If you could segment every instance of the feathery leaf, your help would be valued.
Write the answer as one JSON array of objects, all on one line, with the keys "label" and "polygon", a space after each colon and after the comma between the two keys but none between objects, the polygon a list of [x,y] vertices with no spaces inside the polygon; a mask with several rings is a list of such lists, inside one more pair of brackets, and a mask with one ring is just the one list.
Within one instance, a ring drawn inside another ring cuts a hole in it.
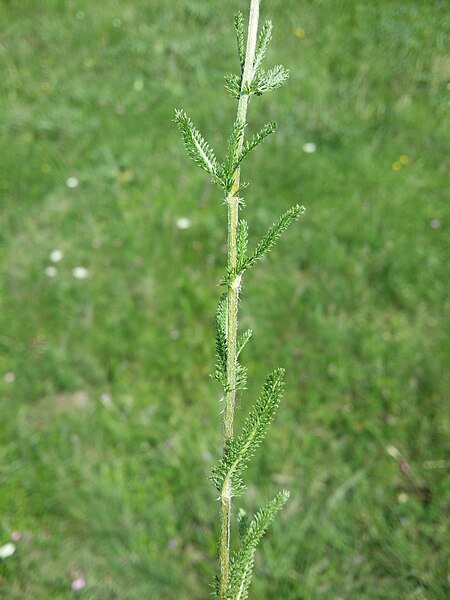
[{"label": "feathery leaf", "polygon": [[246,258],[247,254],[248,242],[248,223],[244,220],[240,220],[238,225],[237,234],[237,259],[238,265],[244,262]]},{"label": "feathery leaf", "polygon": [[191,120],[183,110],[175,109],[175,121],[181,132],[185,147],[190,158],[195,162],[203,169],[210,174],[216,179],[219,171],[219,166],[213,150],[193,124]]},{"label": "feathery leaf", "polygon": [[242,390],[240,391],[247,389],[247,375],[248,369],[244,366],[237,362],[236,367],[236,380],[235,389],[238,390]]},{"label": "feathery leaf", "polygon": [[254,63],[253,70],[254,75],[256,75],[261,65],[266,53],[267,48],[270,42],[272,34],[272,27],[273,29],[272,21],[267,20],[264,24],[259,35],[255,57]]},{"label": "feathery leaf", "polygon": [[276,242],[282,234],[294,220],[297,220],[305,212],[305,208],[302,206],[296,205],[284,213],[275,224],[271,226],[266,234],[257,245],[253,254],[244,261],[238,268],[238,272],[242,273],[242,272],[251,267],[267,253],[272,249]]},{"label": "feathery leaf", "polygon": [[281,65],[277,65],[266,72],[261,71],[254,79],[247,93],[258,95],[261,95],[266,92],[274,90],[283,85],[289,77],[289,70]]},{"label": "feathery leaf", "polygon": [[227,295],[225,292],[219,300],[216,313],[216,318],[215,322],[216,328],[215,346],[216,358],[216,369],[212,375],[214,379],[218,380],[226,388],[227,356]]},{"label": "feathery leaf", "polygon": [[237,119],[234,123],[232,128],[228,142],[228,149],[226,161],[226,167],[228,175],[232,177],[239,163],[240,147],[241,141],[245,127],[246,127],[246,123],[240,119]]},{"label": "feathery leaf", "polygon": [[268,136],[276,130],[277,126],[277,122],[268,122],[260,131],[253,135],[251,139],[245,143],[240,154],[238,158],[237,166],[241,163],[246,156]]},{"label": "feathery leaf", "polygon": [[237,46],[241,70],[241,74],[243,73],[245,60],[244,32],[244,17],[242,12],[238,12],[235,16],[234,21],[235,25],[237,42]]},{"label": "feathery leaf", "polygon": [[230,573],[229,586],[227,592],[227,600],[246,600],[248,597],[248,590],[251,580],[255,551],[259,542],[274,519],[276,515],[285,505],[289,497],[289,491],[283,490],[277,494],[273,500],[267,504],[264,508],[259,510],[248,527],[247,531],[240,547],[233,555],[230,563]]},{"label": "feathery leaf", "polygon": [[239,535],[242,540],[245,536],[248,530],[250,523],[249,518],[247,514],[244,509],[240,508],[237,516]]},{"label": "feathery leaf", "polygon": [[225,81],[225,88],[234,99],[239,99],[241,94],[241,87],[242,77],[235,74],[231,74],[224,77]]},{"label": "feathery leaf", "polygon": [[231,438],[226,445],[224,453],[217,466],[213,467],[213,472],[211,479],[220,492],[223,485],[229,485],[233,495],[237,495],[245,489],[242,479],[242,474],[251,458],[261,444],[274,417],[280,402],[284,385],[283,381],[284,369],[278,368],[267,376],[261,395],[246,419],[241,434],[236,438]]},{"label": "feathery leaf", "polygon": [[238,341],[237,343],[237,347],[236,354],[238,358],[240,354],[250,339],[253,333],[252,329],[247,329],[242,335]]}]

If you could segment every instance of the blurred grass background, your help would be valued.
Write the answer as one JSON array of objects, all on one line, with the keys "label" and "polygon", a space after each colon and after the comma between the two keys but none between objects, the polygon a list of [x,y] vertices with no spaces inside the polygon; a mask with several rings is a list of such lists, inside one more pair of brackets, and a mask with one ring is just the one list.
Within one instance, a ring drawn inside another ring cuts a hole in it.
[{"label": "blurred grass background", "polygon": [[[172,120],[174,107],[183,107],[221,154],[236,106],[223,89],[223,75],[237,69],[232,15],[248,2],[176,1],[1,0],[0,4],[1,138],[0,460],[0,546],[19,533],[15,555],[0,561],[0,596],[8,600],[71,598],[71,581],[83,577],[87,586],[78,594],[89,599],[206,599],[215,568],[218,505],[207,477],[220,452],[219,388],[208,376],[213,367],[213,317],[225,261],[226,214],[223,204],[205,175],[188,162]],[[448,5],[444,1],[272,0],[263,3],[263,16],[275,20],[275,34],[268,60],[291,68],[291,81],[282,90],[251,102],[250,131],[273,118],[280,129],[245,165],[247,214],[253,244],[285,209],[297,202],[307,205],[307,217],[289,231],[266,261],[248,276],[242,300],[242,326],[251,326],[256,334],[246,353],[251,379],[236,416],[240,422],[269,370],[280,364],[288,368],[285,401],[267,441],[250,468],[248,495],[235,503],[252,511],[285,486],[293,496],[259,551],[251,598],[291,600],[449,598],[446,516],[449,498],[449,224],[448,185],[450,70]],[[54,265],[48,257],[54,248],[63,251],[64,258]],[[85,280],[73,277],[73,268],[87,268]],[[316,152],[303,152],[304,143],[315,143]],[[190,227],[180,230],[178,219],[189,219]]]}]

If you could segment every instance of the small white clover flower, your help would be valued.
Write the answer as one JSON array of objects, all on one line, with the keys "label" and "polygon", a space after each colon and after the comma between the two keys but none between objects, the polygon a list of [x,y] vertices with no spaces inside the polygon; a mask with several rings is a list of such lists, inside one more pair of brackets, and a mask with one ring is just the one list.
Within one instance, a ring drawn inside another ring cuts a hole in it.
[{"label": "small white clover flower", "polygon": [[52,278],[56,276],[57,275],[57,271],[56,267],[52,266],[49,266],[45,268],[45,272],[44,270],[46,276]]},{"label": "small white clover flower", "polygon": [[8,372],[4,374],[4,381],[7,383],[13,383],[15,380],[15,374],[12,372]]},{"label": "small white clover flower", "polygon": [[176,220],[176,225],[178,229],[182,229],[182,230],[190,228],[191,224],[191,220],[189,218],[183,217],[181,217]]},{"label": "small white clover flower", "polygon": [[89,270],[82,266],[77,266],[72,270],[72,274],[74,278],[81,280],[85,279],[89,277]]},{"label": "small white clover flower", "polygon": [[16,548],[15,544],[11,543],[8,543],[0,547],[0,559],[5,559],[9,557],[15,553]]},{"label": "small white clover flower", "polygon": [[316,150],[316,144],[312,142],[308,142],[304,144],[302,148],[305,153],[314,153]]},{"label": "small white clover flower", "polygon": [[441,227],[441,221],[438,219],[433,219],[431,222],[431,226],[433,229],[437,229]]},{"label": "small white clover flower", "polygon": [[79,181],[77,177],[69,177],[66,181],[66,185],[67,187],[72,189],[78,187],[79,183]]},{"label": "small white clover flower", "polygon": [[57,262],[61,261],[64,256],[64,255],[62,251],[58,249],[53,249],[55,250],[52,250],[49,256],[50,260],[53,262],[57,263]]}]

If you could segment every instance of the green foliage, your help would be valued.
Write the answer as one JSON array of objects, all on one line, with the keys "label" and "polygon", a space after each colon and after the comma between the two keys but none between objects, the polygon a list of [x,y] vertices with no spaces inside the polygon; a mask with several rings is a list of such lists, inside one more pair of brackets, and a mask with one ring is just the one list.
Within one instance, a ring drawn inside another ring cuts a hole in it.
[{"label": "green foliage", "polygon": [[273,25],[271,20],[267,20],[262,27],[259,35],[254,64],[253,69],[254,74],[257,75],[259,71],[261,65],[264,59],[268,46],[271,40]]},{"label": "green foliage", "polygon": [[185,111],[176,109],[175,112],[175,121],[181,132],[184,144],[189,157],[204,170],[212,176],[214,181],[218,181],[219,173],[219,164],[212,149],[203,137],[201,133],[196,129],[191,120],[186,114]]},{"label": "green foliage", "polygon": [[262,27],[258,37],[257,45],[252,69],[253,75],[251,81],[247,81],[243,87],[242,82],[245,56],[244,43],[244,26],[242,13],[238,13],[235,17],[235,25],[237,37],[237,43],[240,66],[240,75],[232,74],[225,76],[225,88],[233,98],[239,100],[242,94],[249,95],[261,95],[266,92],[275,90],[283,85],[289,77],[289,70],[281,65],[277,65],[265,72],[260,69],[272,37],[273,21],[267,20]]},{"label": "green foliage", "polygon": [[290,495],[288,491],[284,490],[276,495],[274,499],[263,508],[259,510],[249,525],[245,520],[245,516],[241,516],[240,524],[245,523],[242,528],[243,538],[240,548],[233,555],[230,562],[230,583],[227,595],[227,600],[246,600],[248,597],[248,590],[251,580],[254,561],[254,555],[257,545],[272,522],[277,514],[285,505]]},{"label": "green foliage", "polygon": [[237,118],[233,125],[229,138],[228,145],[228,149],[226,161],[224,168],[224,177],[226,177],[227,184],[225,190],[227,194],[230,191],[233,183],[233,176],[240,162],[240,143],[246,124],[241,118]]},{"label": "green foliage", "polygon": [[[253,334],[249,329],[237,340],[237,318],[239,293],[242,286],[242,274],[270,250],[289,224],[300,216],[304,209],[298,205],[286,212],[259,243],[251,256],[247,258],[248,238],[248,226],[245,220],[238,221],[238,213],[242,200],[238,195],[240,184],[240,165],[249,153],[276,129],[276,123],[270,121],[248,141],[244,144],[248,99],[244,98],[246,94],[261,94],[281,86],[288,78],[288,71],[279,65],[266,72],[260,70],[272,35],[272,22],[266,20],[256,40],[258,16],[253,23],[249,23],[248,34],[254,36],[248,46],[254,55],[246,55],[244,49],[244,18],[240,12],[235,18],[238,54],[241,70],[240,76],[232,75],[225,78],[227,91],[235,98],[239,100],[236,119],[230,132],[225,163],[219,165],[210,147],[183,111],[176,111],[176,121],[181,131],[188,155],[213,177],[214,181],[224,189],[229,210],[228,234],[228,262],[224,282],[229,290],[219,301],[216,317],[216,368],[213,376],[223,386],[225,403],[224,416],[225,443],[223,455],[217,466],[213,467],[211,479],[220,493],[225,512],[221,511],[221,529],[219,545],[220,574],[217,591],[221,600],[247,598],[252,573],[253,557],[257,543],[276,513],[287,500],[287,494],[281,494],[254,518],[243,540],[241,549],[231,562],[229,582],[228,575],[230,557],[229,526],[231,497],[242,493],[245,488],[242,476],[245,468],[264,438],[277,410],[282,395],[284,369],[277,369],[267,377],[261,396],[250,412],[238,437],[232,437],[236,392],[247,388],[247,368],[239,362],[239,355]],[[251,72],[252,76],[242,89],[243,74]],[[259,15],[253,11],[259,4],[251,0],[250,15]]]},{"label": "green foliage", "polygon": [[235,165],[235,169],[241,163],[252,150],[256,147],[268,136],[276,130],[277,126],[276,122],[269,122],[258,132],[252,136],[251,140],[246,142],[241,152]]},{"label": "green foliage", "polygon": [[229,93],[232,97],[238,100],[240,98],[241,92],[242,77],[235,74],[230,74],[225,76],[224,75],[225,83],[225,88]]},{"label": "green foliage", "polygon": [[266,92],[272,91],[282,86],[286,82],[290,75],[289,70],[281,65],[277,65],[266,72],[261,71],[254,79],[245,92],[249,94],[261,95]]},{"label": "green foliage", "polygon": [[244,538],[248,530],[250,523],[249,518],[245,510],[241,508],[240,508],[237,515],[238,529],[241,540]]},{"label": "green foliage", "polygon": [[227,336],[226,332],[227,326],[227,294],[223,293],[219,301],[216,313],[216,319],[215,323],[216,327],[215,345],[216,361],[216,367],[212,377],[220,382],[225,390],[226,386],[227,356]]},{"label": "green foliage", "polygon": [[285,212],[274,225],[271,226],[265,236],[258,243],[253,253],[248,258],[244,258],[238,266],[238,272],[241,273],[250,268],[267,253],[271,250],[284,231],[288,228],[290,224],[304,214],[305,210],[303,206],[296,205]]},{"label": "green foliage", "polygon": [[242,264],[245,260],[247,255],[248,241],[248,223],[244,220],[240,220],[238,225],[237,238],[237,260],[238,264]]},{"label": "green foliage", "polygon": [[[213,368],[211,327],[216,297],[210,285],[222,276],[224,229],[220,193],[198,169],[179,164],[183,149],[173,119],[173,106],[183,106],[222,159],[233,100],[218,91],[205,74],[212,65],[228,64],[235,34],[229,17],[212,2],[147,0],[132,4],[110,0],[99,2],[2,2],[2,121],[0,179],[1,228],[0,295],[0,546],[10,541],[13,530],[23,532],[14,556],[0,562],[0,597],[5,600],[79,598],[205,600],[205,582],[214,576],[218,492],[205,482],[218,447],[218,384],[206,376]],[[450,320],[448,241],[448,77],[443,39],[449,34],[445,3],[365,2],[273,0],[262,3],[277,25],[267,57],[291,67],[292,79],[274,98],[265,95],[251,106],[262,120],[279,120],[276,136],[255,158],[247,201],[251,252],[267,226],[292,204],[309,202],[300,240],[294,225],[267,265],[259,265],[244,282],[242,330],[252,326],[258,339],[240,355],[249,368],[248,390],[239,401],[238,424],[258,394],[266,363],[286,366],[286,390],[276,426],[259,449],[246,480],[252,492],[238,499],[250,516],[281,487],[290,488],[289,515],[263,540],[250,591],[252,600],[349,600],[448,599],[448,489],[447,462],[449,434],[448,405],[450,350],[448,329],[439,325]],[[52,248],[65,251],[54,278],[44,275]],[[74,570],[87,581],[79,595],[69,589]],[[75,265],[86,265],[91,275],[81,282],[70,273]],[[385,450],[392,445],[399,450],[406,472]],[[391,164],[407,153],[411,162],[394,172]],[[190,229],[177,229],[178,217],[189,217]],[[314,141],[316,153],[303,154],[302,144]],[[67,189],[65,179],[76,175],[79,188]]]},{"label": "green foliage", "polygon": [[218,465],[213,468],[212,480],[216,488],[220,491],[225,484],[229,484],[233,495],[240,495],[245,488],[242,478],[243,473],[250,460],[263,440],[278,408],[282,395],[284,384],[283,380],[284,374],[284,369],[278,368],[268,375],[259,398],[246,419],[241,433],[238,437],[229,440],[225,448],[223,456],[220,460]]},{"label": "green foliage", "polygon": [[242,350],[243,350],[247,343],[250,339],[253,333],[251,329],[247,329],[241,336],[238,341],[237,344],[237,356],[238,358],[240,354]]},{"label": "green foliage", "polygon": [[242,12],[238,12],[235,16],[235,20],[234,20],[236,32],[237,44],[238,54],[241,72],[242,77],[244,67],[245,57],[245,51],[244,28],[244,17]]}]

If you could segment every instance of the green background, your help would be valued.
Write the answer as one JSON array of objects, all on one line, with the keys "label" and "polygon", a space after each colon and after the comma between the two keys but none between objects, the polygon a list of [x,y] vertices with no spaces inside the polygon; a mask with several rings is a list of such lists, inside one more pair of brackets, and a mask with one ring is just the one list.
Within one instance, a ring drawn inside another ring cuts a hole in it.
[{"label": "green background", "polygon": [[[215,569],[218,503],[207,477],[221,450],[220,387],[207,376],[213,369],[213,316],[225,263],[226,211],[220,194],[186,156],[173,121],[174,107],[185,109],[221,157],[237,106],[223,88],[223,75],[237,69],[232,14],[248,5],[242,1],[1,0],[0,5],[1,132],[0,467],[0,545],[8,543],[14,531],[22,535],[14,555],[0,561],[0,595],[7,600],[63,598],[189,600],[207,598]],[[255,330],[244,357],[249,369],[249,388],[239,403],[237,420],[240,424],[268,372],[279,364],[287,368],[286,396],[268,438],[249,468],[247,494],[235,502],[252,513],[282,488],[291,489],[291,500],[258,550],[251,598],[284,600],[439,599],[449,598],[445,516],[449,498],[449,223],[448,187],[450,71],[448,7],[444,1],[266,0],[261,12],[276,25],[267,65],[282,63],[292,71],[287,86],[250,103],[249,133],[274,118],[280,129],[245,162],[243,178],[250,183],[245,196],[251,247],[284,210],[297,202],[308,207],[305,217],[290,229],[267,259],[247,275],[241,305],[241,325]],[[45,275],[53,248],[64,252],[55,277]],[[71,581],[83,577],[87,586],[78,593],[71,591]],[[73,267],[88,268],[87,279],[74,279]],[[179,218],[190,219],[189,229],[177,228]],[[313,142],[317,151],[305,154],[303,144]],[[65,183],[72,176],[80,182],[74,189]]]}]

